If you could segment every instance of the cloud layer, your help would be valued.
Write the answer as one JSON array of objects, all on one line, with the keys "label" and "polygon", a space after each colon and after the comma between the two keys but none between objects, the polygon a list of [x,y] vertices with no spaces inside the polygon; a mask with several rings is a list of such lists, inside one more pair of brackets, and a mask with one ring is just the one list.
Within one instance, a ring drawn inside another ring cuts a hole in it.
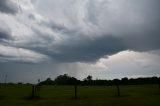
[{"label": "cloud layer", "polygon": [[0,11],[4,13],[14,14],[18,12],[18,8],[16,4],[17,3],[15,3],[11,0],[1,0],[0,3]]},{"label": "cloud layer", "polygon": [[47,61],[48,57],[42,54],[37,53],[32,51],[20,48],[11,47],[7,46],[0,45],[1,50],[0,51],[0,60],[1,62],[12,61],[18,61],[23,62],[34,63],[41,62],[46,59]]},{"label": "cloud layer", "polygon": [[2,42],[9,41],[14,39],[11,33],[11,30],[7,24],[1,20],[0,19],[0,24],[1,22],[2,26],[0,26],[0,42]]},{"label": "cloud layer", "polygon": [[[142,0],[138,1],[124,0],[116,1],[118,0],[87,0],[83,1],[67,0],[69,1],[62,0],[58,1],[54,0],[40,0],[36,1],[28,0],[24,0],[17,2],[9,0],[2,0],[0,4],[1,18],[1,24],[4,24],[0,28],[0,37],[2,46],[7,44],[8,46],[27,49],[31,51],[35,51],[41,53],[39,54],[48,55],[53,61],[68,62],[76,62],[80,61],[93,62],[106,55],[111,55],[119,52],[124,50],[147,51],[153,50],[160,49],[159,43],[160,35],[160,29],[159,20],[160,22],[159,6],[160,2],[156,0],[151,1],[149,0]],[[7,15],[8,13],[13,15]]]}]

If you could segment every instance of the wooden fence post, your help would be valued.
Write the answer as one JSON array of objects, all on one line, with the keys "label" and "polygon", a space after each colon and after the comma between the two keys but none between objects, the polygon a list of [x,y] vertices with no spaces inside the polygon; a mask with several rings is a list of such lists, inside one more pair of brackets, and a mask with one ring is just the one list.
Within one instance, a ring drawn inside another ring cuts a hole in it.
[{"label": "wooden fence post", "polygon": [[74,87],[75,91],[75,99],[77,99],[77,83]]},{"label": "wooden fence post", "polygon": [[119,97],[120,95],[120,91],[119,84],[115,85],[117,86],[117,93]]},{"label": "wooden fence post", "polygon": [[35,89],[36,89],[34,84],[32,87],[32,98],[35,98]]}]

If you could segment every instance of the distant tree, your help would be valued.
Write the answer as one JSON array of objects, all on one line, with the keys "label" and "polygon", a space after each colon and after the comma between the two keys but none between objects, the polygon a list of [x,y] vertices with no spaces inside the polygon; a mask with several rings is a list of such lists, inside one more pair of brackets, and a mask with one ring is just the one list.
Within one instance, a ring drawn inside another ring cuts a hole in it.
[{"label": "distant tree", "polygon": [[30,83],[26,83],[26,85],[32,85]]},{"label": "distant tree", "polygon": [[85,79],[84,77],[83,83],[82,81],[83,85],[94,85],[94,82],[96,82],[92,80],[92,76],[90,75],[88,75]]},{"label": "distant tree", "polygon": [[47,78],[46,80],[39,83],[39,85],[54,85],[55,83],[51,78]]},{"label": "distant tree", "polygon": [[68,74],[63,74],[65,75],[61,75],[57,76],[56,80],[55,78],[55,83],[58,85],[74,85],[76,83],[77,79],[73,77],[68,76]]},{"label": "distant tree", "polygon": [[88,75],[86,79],[89,81],[92,81],[92,76],[90,75]]},{"label": "distant tree", "polygon": [[46,81],[52,81],[52,79],[51,78],[47,78]]},{"label": "distant tree", "polygon": [[160,89],[160,76],[158,80],[159,87]]},{"label": "distant tree", "polygon": [[20,82],[18,82],[19,85],[20,83],[20,85],[24,83]]},{"label": "distant tree", "polygon": [[38,79],[38,85],[40,83],[40,79]]},{"label": "distant tree", "polygon": [[119,85],[120,84],[120,80],[118,79],[114,79],[113,82],[115,85]]},{"label": "distant tree", "polygon": [[126,77],[125,77],[121,79],[121,83],[124,84],[128,84],[128,80],[130,80]]},{"label": "distant tree", "polygon": [[67,74],[63,74],[65,75],[60,75],[56,77],[54,81],[50,78],[48,78],[44,81],[40,82],[39,85],[55,85],[53,84],[62,85],[76,85],[74,84],[83,85],[117,85],[117,88],[120,84],[129,85],[127,84],[131,85],[144,84],[160,84],[160,78],[158,77],[153,77],[137,78],[133,78],[129,79],[126,77],[122,78],[121,80],[117,79],[111,80],[103,80],[99,79],[93,80],[91,75],[89,75],[85,78],[84,79],[83,81],[77,80],[76,78],[72,77]]}]

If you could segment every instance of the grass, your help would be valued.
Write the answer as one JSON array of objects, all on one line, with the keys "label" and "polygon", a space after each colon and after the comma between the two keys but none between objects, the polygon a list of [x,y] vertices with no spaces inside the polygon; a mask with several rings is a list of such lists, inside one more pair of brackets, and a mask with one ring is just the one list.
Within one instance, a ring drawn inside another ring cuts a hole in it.
[{"label": "grass", "polygon": [[74,86],[42,86],[39,91],[39,99],[27,99],[30,97],[32,88],[31,85],[0,85],[0,105],[3,106],[160,106],[160,90],[157,85],[134,85],[120,86],[121,95],[122,96],[118,97],[117,94],[116,86],[78,86],[78,99],[74,99]]}]

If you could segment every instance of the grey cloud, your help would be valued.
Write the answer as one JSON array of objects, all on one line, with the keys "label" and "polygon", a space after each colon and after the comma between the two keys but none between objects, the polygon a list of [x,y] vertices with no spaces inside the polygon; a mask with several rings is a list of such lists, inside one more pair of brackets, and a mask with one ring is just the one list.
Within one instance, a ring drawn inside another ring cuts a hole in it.
[{"label": "grey cloud", "polygon": [[91,0],[89,4],[88,2],[88,9],[87,7],[88,11],[87,13],[90,15],[87,15],[88,17],[87,16],[88,20],[87,21],[91,22],[93,24],[98,24],[97,20],[98,22],[97,16],[98,18],[98,13],[96,9],[97,9],[95,3],[92,1]]},{"label": "grey cloud", "polygon": [[[91,23],[97,27],[98,27],[99,34],[95,34],[98,32],[93,33],[85,34],[89,32],[81,32],[81,29],[76,28],[73,30],[62,24],[59,24],[53,21],[45,22],[41,23],[49,28],[62,34],[63,38],[68,37],[68,39],[64,39],[60,44],[50,45],[45,50],[42,48],[31,48],[48,55],[54,59],[52,60],[61,61],[67,61],[71,62],[80,61],[84,61],[88,62],[95,61],[102,57],[106,55],[111,55],[118,52],[129,49],[137,51],[148,51],[153,50],[160,49],[160,41],[159,43],[160,35],[160,19],[159,6],[156,4],[160,4],[158,0],[152,1],[147,0],[133,1],[123,0],[124,6],[121,4],[118,10],[114,10],[114,7],[110,7],[115,11],[109,10],[110,1],[96,1],[98,0],[93,1],[91,0],[87,2],[87,8],[86,6],[87,13],[85,17],[86,18],[85,22]],[[97,36],[93,39],[88,36]],[[108,26],[112,29],[108,31]],[[110,12],[116,12],[114,17],[114,14]],[[113,33],[113,35],[109,35],[108,33]],[[102,26],[104,28],[101,30]],[[52,41],[47,40],[48,42]],[[138,18],[136,19],[133,18]]]},{"label": "grey cloud", "polygon": [[59,24],[54,22],[54,21],[51,20],[48,22],[43,21],[41,24],[46,26],[50,28],[55,31],[61,32],[69,30],[63,25],[65,24]]},{"label": "grey cloud", "polygon": [[92,38],[92,39],[85,36],[81,37],[82,38],[73,37],[68,40],[63,42],[63,43],[52,45],[49,46],[44,49],[44,48],[33,47],[29,49],[33,49],[37,51],[38,52],[40,52],[49,56],[55,61],[60,62],[75,62],[79,61],[90,62],[94,62],[100,58],[106,55],[106,54],[110,55],[118,52],[122,50],[126,50],[127,48],[119,38],[110,35],[107,35],[99,37],[95,38]]},{"label": "grey cloud", "polygon": [[84,15],[86,15],[86,19],[88,19],[86,21],[93,24],[94,25],[98,25],[99,23],[99,16],[101,12],[102,10],[103,12],[103,10],[107,4],[108,2],[108,0],[102,1],[93,0],[89,0],[87,3],[86,9],[87,11],[88,12]]},{"label": "grey cloud", "polygon": [[74,28],[74,30],[72,27],[72,29],[68,27],[63,24],[57,23],[52,20],[47,21],[49,22],[45,21],[42,21],[40,25],[45,26],[48,28],[49,28],[53,31],[57,32],[63,35],[63,38],[67,37],[72,38],[73,36],[76,37],[74,36],[79,37],[80,37],[81,40],[81,35],[85,35],[80,31],[81,29]]},{"label": "grey cloud", "polygon": [[106,55],[111,55],[120,51],[128,49],[127,48],[127,46],[122,42],[121,38],[115,36],[110,34],[102,35],[94,35],[94,37],[89,37],[89,35],[86,35],[79,30],[71,30],[64,26],[62,26],[58,24],[56,24],[52,21],[47,23],[46,22],[42,22],[41,25],[44,26],[42,25],[46,26],[54,31],[61,33],[63,38],[60,42],[56,43],[53,42],[56,41],[56,40],[53,35],[50,35],[46,33],[43,33],[43,31],[33,28],[32,29],[35,34],[34,33],[35,40],[33,40],[27,44],[19,47],[25,48],[36,51],[36,52],[41,53],[47,55],[52,58],[53,61],[60,62],[76,62],[80,61],[87,62],[94,62],[98,60],[100,58]]},{"label": "grey cloud", "polygon": [[33,15],[35,14],[30,14],[29,13],[28,18],[32,20],[36,20],[35,16]]},{"label": "grey cloud", "polygon": [[61,73],[61,74],[65,74],[60,72],[63,70],[58,70],[59,64],[45,62],[37,64],[32,64],[34,63],[30,64],[26,63],[25,64],[14,62],[0,62],[0,73],[1,71],[0,78],[0,82],[4,82],[4,79],[5,75],[8,75],[7,82],[22,82],[29,83],[27,82],[33,83],[37,83],[37,81],[38,79],[45,80],[49,77],[54,79],[55,78]]},{"label": "grey cloud", "polygon": [[160,48],[159,44],[160,46],[159,38],[160,40],[160,36],[157,32],[157,34],[152,33],[154,34],[147,35],[146,33],[146,36],[141,36],[137,37],[133,36],[123,38],[123,42],[125,42],[128,47],[128,49],[134,50],[137,51],[146,51],[159,50]]},{"label": "grey cloud", "polygon": [[47,60],[49,60],[49,57],[45,55],[38,53],[34,51],[22,48],[18,48],[9,46],[0,45],[0,61],[2,62],[6,62],[10,61],[8,62],[12,61],[17,62],[36,63],[41,62]]},{"label": "grey cloud", "polygon": [[113,36],[107,35],[105,36],[100,37],[93,39],[89,39],[85,38],[84,40],[78,42],[73,39],[70,39],[70,42],[67,43],[69,44],[61,45],[58,49],[60,52],[54,55],[54,53],[53,56],[54,56],[53,59],[55,59],[59,61],[72,61],[72,62],[76,61],[80,61],[93,62],[106,55],[106,54],[109,55],[116,53],[122,50],[125,50],[126,48],[122,41],[121,40]]},{"label": "grey cloud", "polygon": [[[158,3],[160,3],[158,0],[152,1],[146,0],[134,1],[129,0],[115,1],[110,1],[100,0],[102,1],[94,0],[95,1],[89,0],[85,6],[87,13],[81,15],[85,15],[82,19],[76,18],[78,25],[69,25],[76,23],[65,24],[65,19],[63,20],[64,24],[58,23],[60,21],[56,21],[56,18],[51,19],[49,18],[47,19],[50,21],[42,21],[39,25],[40,29],[34,26],[33,25],[32,30],[35,34],[30,40],[21,45],[13,44],[15,46],[25,48],[36,51],[43,54],[47,55],[56,61],[65,62],[74,62],[81,61],[90,62],[95,61],[102,57],[106,55],[112,55],[121,51],[129,49],[137,51],[148,51],[158,49],[160,49],[160,41],[159,43],[160,35],[160,16]],[[58,33],[58,35],[48,34],[50,33],[44,33],[42,29],[48,27],[54,32]],[[54,10],[59,10],[56,15],[60,12],[60,17],[63,13],[65,11],[57,6]],[[54,43],[57,39],[53,36],[57,36],[62,39],[59,43]],[[47,13],[46,17],[49,14],[50,16],[47,17],[54,17],[54,13],[49,13],[51,11],[46,11]],[[97,27],[95,28],[92,26],[87,26],[87,22],[91,23]],[[33,14],[29,15],[30,20],[35,18]],[[48,3],[52,6],[50,3],[54,3],[57,1],[48,1]],[[110,4],[116,4],[117,8],[116,8]],[[71,17],[76,15],[74,11]],[[78,21],[83,22],[81,25]],[[60,3],[64,4],[62,0]],[[43,8],[47,8],[44,6],[43,4]],[[79,25],[81,27],[75,27]],[[39,0],[35,2],[40,2]],[[45,1],[41,1],[42,3]]]},{"label": "grey cloud", "polygon": [[[143,20],[139,21],[140,20],[135,20],[135,24],[136,23],[136,21],[140,22],[137,24],[139,25],[134,24],[127,27],[126,26],[120,30],[124,30],[125,32],[123,36],[121,37],[124,41],[122,42],[126,42],[126,46],[127,44],[130,50],[131,49],[138,51],[145,51],[156,50],[160,49],[160,41],[159,43],[160,35],[160,11],[159,13],[160,7],[159,8],[160,1],[158,0],[152,0],[154,1],[146,0],[141,0],[139,5],[136,1],[132,1],[140,6],[137,7],[140,14],[141,12],[141,17],[139,17]],[[143,8],[143,3],[146,4]]]},{"label": "grey cloud", "polygon": [[[52,34],[48,34],[48,33],[42,31],[42,30],[34,28],[31,29],[34,31],[35,34],[33,35],[39,39],[42,39],[39,41],[45,42],[46,44],[50,42],[53,42],[55,38],[54,37]],[[42,41],[42,40],[43,40],[44,41]]]},{"label": "grey cloud", "polygon": [[0,22],[2,26],[0,26],[0,41],[7,40],[12,40],[13,38],[11,34],[11,30],[8,26],[7,24],[2,21],[0,21]]},{"label": "grey cloud", "polygon": [[11,40],[12,38],[9,33],[1,31],[0,32],[0,41],[5,40]]},{"label": "grey cloud", "polygon": [[[160,11],[159,13],[160,7],[159,8],[160,1],[158,0],[133,0],[135,1],[130,0],[126,0],[118,1],[114,0],[107,3],[109,9],[104,10],[100,11],[103,13],[101,13],[104,18],[102,18],[101,25],[99,28],[103,30],[100,30],[105,32],[106,34],[107,33],[107,29],[114,35],[119,36],[124,44],[130,49],[137,51],[148,51],[153,50],[160,49],[160,41],[159,43],[160,35]],[[106,32],[105,31],[105,27],[106,28]]]},{"label": "grey cloud", "polygon": [[14,14],[18,12],[18,7],[13,1],[9,0],[0,0],[0,11],[4,13],[7,13]]},{"label": "grey cloud", "polygon": [[[0,65],[1,75],[7,73],[11,81],[23,81],[27,82],[39,79],[39,78],[46,79],[46,77],[55,77],[60,74],[69,73],[79,76],[82,78],[87,74],[92,74],[101,79],[101,74],[105,78],[116,78],[121,75],[126,77],[132,74],[136,75],[141,74],[147,74],[159,73],[159,57],[155,56],[153,59],[153,54],[160,55],[156,50],[160,50],[160,11],[160,0],[58,0],[31,0],[21,1],[20,3],[24,13],[14,15],[10,15],[18,12],[17,6],[10,0],[0,0],[0,12],[7,13],[9,14],[0,14],[2,17],[4,22],[8,23],[9,27],[1,22],[0,31]],[[151,68],[142,67],[132,58],[128,55],[128,61],[124,61],[127,55],[128,54],[120,55],[117,53],[128,49],[136,51],[149,52],[151,56],[148,55],[134,56],[139,60],[141,56],[143,57],[141,61],[143,64],[145,58],[152,60],[151,63],[144,64],[148,66],[152,65]],[[103,59],[109,60],[113,55],[113,60],[110,61],[110,64],[106,63],[104,69],[97,69],[96,66],[99,66],[103,67],[103,64],[99,63]],[[111,70],[111,71],[106,72],[108,64]],[[156,51],[157,52],[151,52],[151,50]],[[114,54],[118,54],[117,58]],[[109,55],[109,58],[105,57]],[[76,63],[81,64],[80,66]]]}]

